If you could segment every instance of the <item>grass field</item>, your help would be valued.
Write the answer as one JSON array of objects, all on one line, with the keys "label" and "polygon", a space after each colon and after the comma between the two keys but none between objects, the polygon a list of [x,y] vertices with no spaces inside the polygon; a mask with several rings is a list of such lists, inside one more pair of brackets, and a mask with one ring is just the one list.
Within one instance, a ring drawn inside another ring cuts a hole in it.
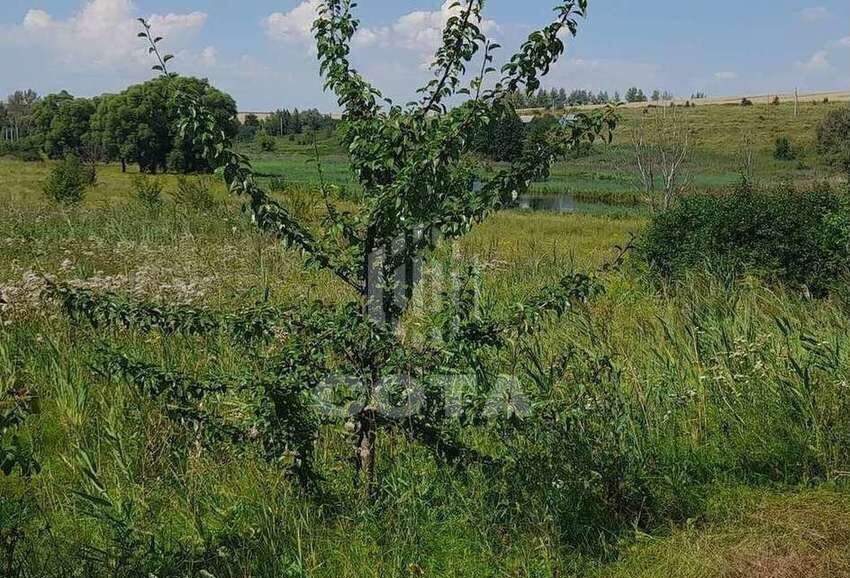
[{"label": "grass field", "polygon": [[[131,175],[103,166],[83,206],[66,208],[48,204],[39,192],[49,166],[0,159],[0,391],[30,391],[40,406],[20,431],[44,468],[32,478],[0,475],[0,567],[24,576],[130,576],[150,560],[118,555],[153,541],[169,552],[195,553],[171,558],[185,576],[248,577],[524,577],[651,578],[663,576],[741,578],[850,576],[850,423],[850,290],[815,301],[797,291],[747,278],[734,280],[698,274],[672,285],[658,285],[635,259],[616,269],[600,269],[648,222],[645,213],[611,208],[569,215],[509,211],[494,216],[461,241],[441,248],[433,266],[473,264],[482,272],[481,299],[496,309],[509,310],[517,301],[571,270],[594,272],[606,291],[585,307],[546,326],[539,339],[501,359],[505,372],[530,381],[541,366],[553,371],[565,354],[571,362],[558,376],[552,402],[561,404],[564,426],[543,435],[505,442],[501,433],[482,427],[477,443],[503,460],[499,470],[479,464],[447,469],[405,436],[389,434],[378,464],[380,494],[365,506],[352,482],[344,431],[323,428],[316,459],[324,478],[322,496],[307,495],[274,464],[232,447],[206,452],[166,419],[162,411],[126,382],[97,370],[100,346],[109,345],[193,375],[224,374],[245,369],[245,346],[219,335],[195,337],[74,325],[42,293],[45,275],[97,291],[128,294],[134,299],[223,310],[265,300],[283,306],[317,299],[330,304],[350,297],[344,285],[324,274],[303,270],[301,258],[256,231],[234,200],[215,184],[216,207],[202,210],[172,200],[176,177],[163,174],[166,203],[154,211],[132,199]],[[828,106],[806,106],[798,119],[783,105],[776,107],[707,107],[687,111],[698,140],[699,185],[712,188],[735,179],[735,144],[743,126],[752,128],[761,178],[806,180],[822,172],[811,152],[789,166],[772,160],[773,138],[787,132],[795,144],[810,152],[815,125]],[[547,190],[629,195],[634,187],[616,160],[624,154],[622,140],[576,163],[559,165]],[[285,175],[289,182],[316,183],[310,147],[285,141],[275,154],[258,155],[254,166],[265,175]],[[113,518],[92,516],[92,504],[76,492],[92,492],[81,455],[90,456],[106,497],[117,504]],[[333,142],[324,142],[320,154],[328,181],[354,187],[343,155]],[[223,411],[239,412],[240,398],[219,399]],[[420,321],[413,315],[403,330],[413,332]]]}]

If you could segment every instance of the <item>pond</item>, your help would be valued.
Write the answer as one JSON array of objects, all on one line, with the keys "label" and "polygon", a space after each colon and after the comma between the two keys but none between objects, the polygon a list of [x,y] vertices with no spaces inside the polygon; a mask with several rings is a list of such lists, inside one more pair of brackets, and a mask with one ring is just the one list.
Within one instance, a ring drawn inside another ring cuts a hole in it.
[{"label": "pond", "polygon": [[577,213],[597,215],[605,215],[611,218],[645,216],[647,212],[646,206],[636,205],[618,205],[595,202],[586,202],[578,201],[570,193],[541,194],[527,194],[519,197],[514,208],[521,211],[540,212],[546,212],[556,214],[572,214]]},{"label": "pond", "polygon": [[578,204],[571,194],[563,193],[559,194],[532,195],[523,195],[518,198],[516,208],[523,210],[552,212],[559,213],[576,213],[579,209]]}]

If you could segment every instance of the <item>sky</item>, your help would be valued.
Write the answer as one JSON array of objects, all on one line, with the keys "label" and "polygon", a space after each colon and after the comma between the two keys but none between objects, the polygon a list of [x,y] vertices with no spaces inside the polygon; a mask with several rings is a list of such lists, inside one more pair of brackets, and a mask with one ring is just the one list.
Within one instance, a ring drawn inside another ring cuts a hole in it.
[{"label": "sky", "polygon": [[[180,74],[204,77],[235,98],[241,111],[265,111],[280,108],[318,108],[329,113],[337,109],[334,96],[323,92],[310,31],[318,0],[0,0],[0,98],[16,89],[32,88],[43,94],[65,89],[78,97],[116,91],[151,77],[151,63],[138,33],[137,17],[149,18],[167,51],[176,54],[171,68]],[[839,0],[590,0],[589,14],[565,54],[544,81],[544,86],[624,92],[630,86],[668,91],[683,98],[697,91],[716,96],[850,89],[850,1]],[[352,59],[358,69],[386,95],[403,104],[414,97],[416,88],[430,79],[427,66],[450,10],[451,0],[360,0],[361,29],[355,38]],[[507,59],[531,31],[548,23],[556,0],[487,0],[483,28],[501,47],[496,61]]]}]

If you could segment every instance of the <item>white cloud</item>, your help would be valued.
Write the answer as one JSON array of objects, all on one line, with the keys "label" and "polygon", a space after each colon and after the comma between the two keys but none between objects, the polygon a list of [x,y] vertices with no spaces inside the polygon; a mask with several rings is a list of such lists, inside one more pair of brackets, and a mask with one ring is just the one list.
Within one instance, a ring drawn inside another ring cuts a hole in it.
[{"label": "white cloud", "polygon": [[216,49],[212,46],[208,46],[201,52],[200,59],[202,64],[206,67],[214,67],[217,63],[217,53]]},{"label": "white cloud", "polygon": [[52,24],[52,20],[49,14],[43,10],[37,9],[31,9],[26,14],[22,25],[25,29],[36,30],[46,28]]},{"label": "white cloud", "polygon": [[798,63],[798,67],[808,72],[817,72],[831,69],[831,65],[828,58],[829,54],[826,50],[819,50],[812,55],[807,61]]},{"label": "white cloud", "polygon": [[[137,36],[139,28],[135,6],[131,0],[88,0],[82,4],[80,10],[66,20],[57,20],[44,10],[34,9],[28,11],[20,25],[12,27],[7,33],[6,42],[19,46],[32,46],[45,52],[47,56],[64,64],[84,69],[120,68],[126,66],[137,66],[140,61],[147,61],[146,51]],[[179,44],[179,38],[186,33],[199,29],[204,25],[207,15],[201,12],[182,14],[151,15],[149,19],[155,28],[155,33],[165,36],[169,44]]]},{"label": "white cloud", "polygon": [[[389,26],[363,29],[362,43],[372,45],[377,44],[387,47],[399,47],[419,54],[423,57],[433,54],[441,43],[443,30],[451,17],[461,14],[463,7],[454,0],[445,0],[439,10],[430,11],[418,10],[403,15]],[[487,34],[493,34],[499,32],[500,28],[494,20],[483,19],[480,24],[481,31]]]},{"label": "white cloud", "polygon": [[320,0],[306,0],[287,13],[279,12],[273,13],[264,20],[264,26],[268,35],[282,40],[301,42],[312,42],[312,23],[317,19]]},{"label": "white cloud", "polygon": [[843,47],[850,47],[850,36],[846,37],[845,37],[838,41],[837,45]]},{"label": "white cloud", "polygon": [[812,23],[822,21],[828,19],[830,16],[828,9],[822,6],[816,6],[803,9],[800,13],[800,16],[803,21]]},{"label": "white cloud", "polygon": [[714,78],[721,80],[734,80],[738,79],[738,74],[734,72],[730,71],[722,71],[714,74]]},{"label": "white cloud", "polygon": [[190,13],[182,14],[169,13],[164,15],[155,14],[149,18],[149,22],[152,26],[158,35],[167,35],[172,32],[184,30],[199,29],[203,27],[208,17],[204,12],[195,11]]},{"label": "white cloud", "polygon": [[[443,30],[450,17],[459,13],[463,8],[454,0],[445,0],[439,10],[430,11],[418,10],[403,15],[390,25],[386,26],[360,28],[355,35],[353,41],[355,45],[362,47],[402,48],[422,55],[433,53],[440,44]],[[312,45],[313,39],[312,26],[317,17],[320,0],[305,0],[288,12],[276,12],[267,17],[263,22],[267,34],[272,37],[292,42],[298,42]],[[484,19],[480,25],[483,32],[491,34],[500,30],[495,21]]]}]

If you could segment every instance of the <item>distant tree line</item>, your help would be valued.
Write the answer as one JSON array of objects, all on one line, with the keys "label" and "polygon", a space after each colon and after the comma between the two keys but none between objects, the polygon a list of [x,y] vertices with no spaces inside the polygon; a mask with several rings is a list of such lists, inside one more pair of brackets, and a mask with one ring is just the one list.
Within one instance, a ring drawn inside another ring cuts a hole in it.
[{"label": "distant tree line", "polygon": [[515,95],[515,106],[520,109],[527,108],[563,108],[575,106],[594,105],[600,105],[625,101],[630,102],[668,101],[673,99],[673,95],[668,91],[654,90],[648,98],[645,92],[637,87],[632,87],[624,92],[622,99],[618,90],[611,97],[607,91],[596,91],[584,89],[576,89],[569,91],[564,88],[541,89],[536,93],[531,95],[519,94]]},{"label": "distant tree line", "polygon": [[261,120],[256,115],[248,114],[240,125],[238,136],[240,140],[249,141],[253,140],[258,134],[263,133],[267,135],[281,137],[281,136],[320,132],[324,131],[330,133],[335,130],[338,122],[329,115],[321,113],[316,109],[311,109],[300,111],[296,108],[291,111],[286,109],[279,109],[270,116]]},{"label": "distant tree line", "polygon": [[39,98],[34,91],[19,91],[10,96],[0,109],[3,148],[8,152],[33,153],[55,159],[73,154],[89,162],[117,161],[126,169],[127,164],[137,164],[141,172],[152,173],[168,170],[180,172],[204,172],[210,170],[202,151],[181,135],[176,98],[179,90],[197,95],[209,110],[213,111],[220,130],[230,139],[235,138],[238,128],[235,101],[228,95],[211,86],[207,80],[185,77],[161,77],[129,88],[117,94],[106,94],[92,98],[77,98],[65,91]]}]

